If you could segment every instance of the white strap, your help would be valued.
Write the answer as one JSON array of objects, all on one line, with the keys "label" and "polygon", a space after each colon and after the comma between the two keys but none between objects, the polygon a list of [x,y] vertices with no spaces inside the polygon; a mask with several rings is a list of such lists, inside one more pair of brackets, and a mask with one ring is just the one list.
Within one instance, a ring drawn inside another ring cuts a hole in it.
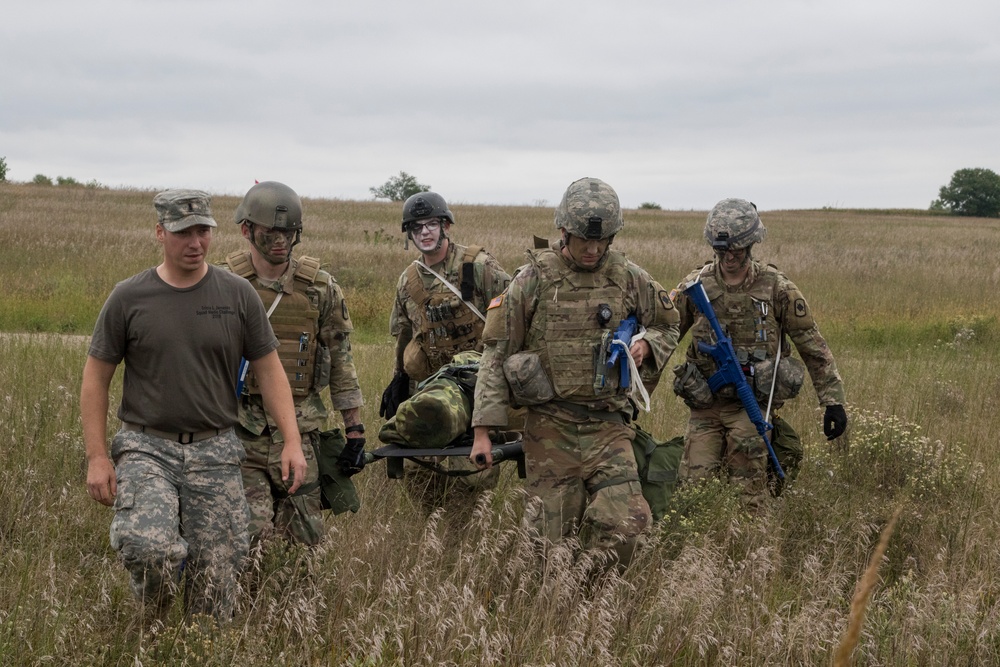
[{"label": "white strap", "polygon": [[[622,350],[619,356],[624,356],[628,363],[632,380],[629,392],[629,396],[634,399],[645,412],[650,412],[650,398],[639,376],[638,369],[632,356],[629,351],[631,345],[643,339],[646,329],[640,325],[640,329],[638,333],[632,337],[628,344],[620,340],[612,339],[611,344],[621,346]],[[642,401],[640,403],[635,395],[638,393]]]},{"label": "white strap", "polygon": [[772,369],[772,379],[766,412],[764,416],[764,421],[767,423],[771,423],[769,421],[773,398],[774,394],[779,363],[780,363],[783,340],[782,339],[783,333],[780,327],[779,329],[778,334],[778,346],[774,365]]},{"label": "white strap", "polygon": [[[249,362],[245,359],[241,359],[241,362],[239,370],[238,384],[242,384],[245,380],[247,372],[249,368]],[[266,314],[268,320],[273,312],[274,312],[284,293],[283,291],[279,291],[275,299]]]},{"label": "white strap", "polygon": [[444,285],[454,293],[481,321],[486,322],[486,317],[471,303],[463,299],[460,291],[442,276],[418,259],[414,260],[414,264],[423,269],[438,279]]},{"label": "white strap", "polygon": [[282,297],[284,293],[283,291],[279,291],[275,299],[266,313],[268,320],[276,308]]}]

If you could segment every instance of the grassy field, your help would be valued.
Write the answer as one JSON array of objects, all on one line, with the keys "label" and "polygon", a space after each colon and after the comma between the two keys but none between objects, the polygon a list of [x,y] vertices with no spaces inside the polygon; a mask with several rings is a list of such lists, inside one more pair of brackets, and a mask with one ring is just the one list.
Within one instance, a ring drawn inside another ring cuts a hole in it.
[{"label": "grassy field", "polygon": [[[475,501],[461,497],[430,516],[375,464],[357,479],[364,506],[357,515],[328,517],[329,539],[312,552],[271,545],[255,555],[236,621],[222,630],[182,624],[177,608],[169,625],[155,634],[141,633],[125,575],[107,541],[111,511],[88,499],[77,399],[87,339],[101,305],[114,283],[160,261],[151,192],[0,184],[0,281],[0,439],[0,665],[829,665],[846,628],[852,595],[885,524],[902,507],[876,581],[854,658],[858,665],[1000,665],[1000,525],[991,501],[1000,491],[1000,464],[993,420],[1000,407],[999,266],[989,248],[1000,239],[1000,221],[936,216],[914,211],[763,211],[769,237],[756,254],[787,272],[809,299],[845,378],[852,421],[846,449],[827,446],[811,388],[782,412],[802,433],[808,455],[796,483],[760,518],[745,517],[730,490],[717,485],[680,491],[670,515],[650,532],[648,546],[625,575],[596,576],[594,565],[567,546],[541,563],[519,523],[524,498],[511,468],[497,491]],[[398,204],[307,199],[303,253],[321,257],[346,290],[357,331],[354,341],[370,434],[378,430],[378,396],[391,374],[388,316],[395,280],[414,253],[403,248]],[[615,243],[669,289],[710,255],[701,235],[704,212],[626,211],[626,228]],[[555,238],[551,208],[457,206],[453,236],[460,242],[486,245],[509,270],[519,265],[533,234]],[[662,439],[683,432],[686,410],[663,382],[641,424]],[[217,261],[243,244],[232,218],[238,199],[220,196],[213,203],[220,226],[209,258]]]}]

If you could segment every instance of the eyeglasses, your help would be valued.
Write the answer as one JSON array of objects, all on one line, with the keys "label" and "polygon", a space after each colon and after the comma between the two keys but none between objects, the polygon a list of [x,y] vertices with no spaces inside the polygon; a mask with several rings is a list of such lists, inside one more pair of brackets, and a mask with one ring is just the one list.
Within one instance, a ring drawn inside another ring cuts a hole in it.
[{"label": "eyeglasses", "polygon": [[416,235],[420,234],[425,230],[432,233],[436,231],[440,228],[441,224],[440,220],[430,220],[423,223],[414,222],[409,224],[409,228],[412,233]]}]

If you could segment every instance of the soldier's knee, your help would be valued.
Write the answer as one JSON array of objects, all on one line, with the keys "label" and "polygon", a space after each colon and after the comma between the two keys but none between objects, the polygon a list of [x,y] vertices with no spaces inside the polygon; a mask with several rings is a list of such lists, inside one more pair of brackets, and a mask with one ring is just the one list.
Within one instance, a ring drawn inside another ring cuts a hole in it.
[{"label": "soldier's knee", "polygon": [[634,542],[638,537],[650,524],[652,519],[650,509],[641,492],[641,484],[637,481],[630,481],[602,488],[594,494],[586,511],[584,522],[587,530],[581,530],[581,538],[585,546],[618,549],[618,545]]}]

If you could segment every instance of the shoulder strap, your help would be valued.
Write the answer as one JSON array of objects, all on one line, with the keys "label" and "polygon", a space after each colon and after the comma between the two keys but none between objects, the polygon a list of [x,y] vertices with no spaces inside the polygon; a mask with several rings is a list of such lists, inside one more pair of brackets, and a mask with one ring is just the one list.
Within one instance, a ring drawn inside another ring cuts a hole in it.
[{"label": "shoulder strap", "polygon": [[475,259],[485,248],[478,246],[469,246],[466,250],[463,256],[463,262],[461,266],[460,281],[461,296],[462,300],[467,302],[473,300],[475,289]]},{"label": "shoulder strap", "polygon": [[422,269],[435,277],[446,287],[462,300],[462,301],[479,319],[485,322],[486,318],[470,301],[464,298],[460,290],[435,271],[418,259],[414,261],[418,271]]},{"label": "shoulder strap", "polygon": [[423,285],[417,266],[419,260],[416,260],[406,267],[406,289],[411,300],[423,307],[428,298],[427,292]]},{"label": "shoulder strap", "polygon": [[306,256],[297,259],[298,263],[294,274],[295,278],[311,284],[315,282],[320,271],[320,263],[319,259]]},{"label": "shoulder strap", "polygon": [[247,279],[253,278],[256,274],[249,253],[242,251],[238,251],[230,254],[224,260],[235,274]]}]

